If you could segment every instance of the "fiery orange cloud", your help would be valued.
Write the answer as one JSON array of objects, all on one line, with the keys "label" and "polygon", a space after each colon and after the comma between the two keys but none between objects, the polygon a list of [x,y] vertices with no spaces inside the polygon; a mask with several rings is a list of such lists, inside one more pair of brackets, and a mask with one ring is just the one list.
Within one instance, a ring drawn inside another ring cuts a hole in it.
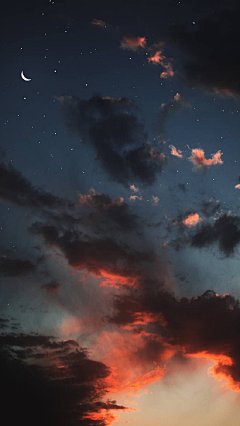
[{"label": "fiery orange cloud", "polygon": [[83,420],[91,420],[95,423],[96,422],[104,422],[104,425],[109,426],[110,426],[114,423],[112,422],[118,421],[120,417],[113,414],[108,410],[104,409],[102,409],[97,412],[90,412],[84,416],[83,415]]},{"label": "fiery orange cloud", "polygon": [[145,48],[146,46],[146,38],[144,37],[135,36],[129,35],[131,36],[123,36],[123,38],[120,45],[122,49],[127,49],[136,51],[137,50],[140,48]]},{"label": "fiery orange cloud", "polygon": [[192,213],[186,217],[182,222],[185,226],[189,227],[193,227],[197,225],[198,223],[202,221],[202,219],[200,218],[198,213]]},{"label": "fiery orange cloud", "polygon": [[203,149],[192,149],[192,153],[190,157],[189,156],[189,161],[191,161],[194,165],[196,168],[200,168],[218,164],[223,164],[223,162],[221,159],[222,154],[223,154],[220,149],[216,154],[212,154],[212,158],[210,159],[206,159],[205,157],[205,153]]},{"label": "fiery orange cloud", "polygon": [[236,392],[240,392],[240,383],[235,383],[231,375],[229,370],[233,365],[233,361],[231,357],[226,355],[222,354],[207,353],[206,351],[201,351],[203,352],[198,352],[194,354],[185,354],[186,357],[193,358],[202,358],[210,360],[216,362],[213,366],[208,369],[208,375],[213,377],[220,381],[225,380],[226,382],[222,386],[227,388]]},{"label": "fiery orange cloud", "polygon": [[151,384],[154,383],[159,380],[164,376],[165,371],[163,368],[157,367],[156,368],[142,375],[137,377],[133,383],[131,384],[130,388],[133,389],[137,390],[143,388],[143,387]]},{"label": "fiery orange cloud", "polygon": [[240,184],[238,184],[236,185],[235,186],[236,189],[240,189]]},{"label": "fiery orange cloud", "polygon": [[[175,156],[179,158],[183,158],[182,151],[176,149],[176,147],[172,145],[169,145],[169,147],[171,150],[171,155]],[[175,97],[174,98],[175,100]]]},{"label": "fiery orange cloud", "polygon": [[111,273],[105,270],[100,270],[100,274],[98,274],[98,277],[103,278],[103,280],[100,285],[100,287],[106,287],[119,288],[122,286],[132,287],[136,285],[139,277],[131,277],[125,276],[118,274]]},{"label": "fiery orange cloud", "polygon": [[214,377],[218,380],[220,381],[224,380],[226,381],[222,386],[235,392],[240,392],[240,383],[233,380],[230,369],[231,369],[232,365],[225,362],[219,362],[214,365],[214,366],[209,368],[208,373],[209,375]]},{"label": "fiery orange cloud", "polygon": [[[121,332],[110,332],[104,331],[98,338],[94,347],[93,348],[99,359],[107,365],[111,370],[111,374],[105,379],[105,385],[109,392],[114,393],[127,392],[131,391],[135,392],[161,379],[165,372],[165,367],[158,365],[158,359],[156,359],[154,363],[146,357],[141,355],[146,345],[145,339],[148,337],[139,333],[133,334],[132,330],[122,329]],[[167,353],[168,349],[166,346],[166,352],[163,347],[163,353],[159,354],[159,358],[163,359],[165,352]],[[167,355],[166,359],[170,357]]]},{"label": "fiery orange cloud", "polygon": [[93,19],[91,23],[93,25],[94,25],[106,28],[107,26],[105,22],[101,20],[95,19]]}]

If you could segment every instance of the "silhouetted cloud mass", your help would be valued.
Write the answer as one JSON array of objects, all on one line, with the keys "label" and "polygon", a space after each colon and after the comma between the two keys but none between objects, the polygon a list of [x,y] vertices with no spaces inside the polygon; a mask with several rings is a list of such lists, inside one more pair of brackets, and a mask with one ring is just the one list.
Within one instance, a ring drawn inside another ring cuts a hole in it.
[{"label": "silhouetted cloud mass", "polygon": [[[90,359],[86,350],[82,348],[74,340],[59,341],[52,337],[34,334],[10,334],[6,333],[0,335],[0,352],[1,368],[0,373],[2,389],[2,416],[7,416],[9,424],[14,424],[23,419],[26,426],[34,425],[38,426],[58,424],[59,426],[64,425],[104,426],[108,424],[106,420],[110,416],[114,417],[109,410],[124,410],[125,407],[117,405],[115,400],[101,401],[108,391],[104,382],[110,372],[104,364]],[[93,412],[97,420],[92,420]],[[9,409],[9,405],[13,405],[14,409]],[[106,415],[101,415],[103,410]]]},{"label": "silhouetted cloud mass", "polygon": [[[117,181],[127,187],[134,181],[140,182],[147,185],[151,185],[155,182],[157,175],[161,173],[163,165],[167,162],[165,156],[158,155],[152,156],[152,148],[147,141],[147,135],[144,129],[144,125],[139,120],[135,114],[137,109],[133,101],[127,98],[115,99],[107,97],[103,98],[96,96],[86,100],[75,97],[65,96],[58,97],[62,104],[65,121],[69,130],[83,138],[83,142],[93,144],[97,153],[97,157],[101,162],[104,169],[113,180]],[[161,155],[161,150],[157,152]]]},{"label": "silhouetted cloud mass", "polygon": [[236,8],[233,10],[224,10],[214,14],[210,17],[201,19],[190,29],[183,25],[173,26],[170,31],[170,39],[189,55],[189,59],[185,61],[184,66],[185,76],[191,85],[199,85],[204,86],[207,90],[224,95],[240,95],[240,85],[239,81],[240,65],[240,60],[236,52],[235,44],[233,40],[239,40],[240,35],[239,24],[240,11]]}]

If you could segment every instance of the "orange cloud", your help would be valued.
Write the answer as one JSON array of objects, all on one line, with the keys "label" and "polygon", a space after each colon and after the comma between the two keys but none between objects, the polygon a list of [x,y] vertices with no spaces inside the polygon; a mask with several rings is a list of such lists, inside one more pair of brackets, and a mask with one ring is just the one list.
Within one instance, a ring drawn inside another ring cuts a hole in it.
[{"label": "orange cloud", "polygon": [[165,371],[163,368],[157,367],[156,368],[144,374],[137,377],[130,387],[132,389],[138,390],[159,380],[164,376]]},{"label": "orange cloud", "polygon": [[[175,156],[179,158],[183,158],[182,151],[176,149],[176,147],[172,145],[169,145],[169,147],[171,150],[171,155]],[[176,96],[175,94],[174,98],[175,100],[175,96]]]},{"label": "orange cloud", "polygon": [[235,186],[236,189],[240,189],[240,184],[238,184],[236,185]]},{"label": "orange cloud", "polygon": [[138,200],[142,200],[142,196],[133,195],[132,194],[129,198],[130,201],[134,201],[138,199]]},{"label": "orange cloud", "polygon": [[139,277],[138,276],[134,277],[130,277],[122,275],[115,273],[111,273],[105,270],[100,270],[100,272],[97,277],[103,278],[103,280],[100,285],[100,287],[105,287],[120,288],[121,286],[125,286],[132,287],[136,285]]},{"label": "orange cloud", "polygon": [[202,219],[200,218],[198,213],[191,213],[190,215],[185,218],[182,222],[185,226],[189,227],[193,227],[197,225],[198,223],[202,221]]},{"label": "orange cloud", "polygon": [[79,333],[79,332],[82,328],[83,327],[81,319],[75,318],[70,317],[72,318],[65,317],[67,318],[64,318],[60,327],[60,330],[62,334],[66,337],[68,337],[75,333]]},{"label": "orange cloud", "polygon": [[146,46],[146,38],[144,37],[135,36],[129,35],[131,36],[123,36],[123,38],[120,45],[122,49],[127,49],[136,51],[137,50],[140,48],[145,48]]},{"label": "orange cloud", "polygon": [[101,422],[101,424],[103,424],[107,426],[111,426],[113,423],[114,422],[119,420],[120,418],[120,417],[113,414],[108,411],[110,410],[102,409],[97,412],[90,412],[82,417],[83,420],[92,420],[94,423],[95,425],[95,422]]},{"label": "orange cloud", "polygon": [[172,65],[170,61],[162,54],[162,50],[158,50],[152,56],[148,57],[148,62],[153,64],[156,65],[160,64],[165,70],[160,74],[160,78],[165,78],[174,76],[174,73]]},{"label": "orange cloud", "polygon": [[135,187],[134,183],[133,185],[130,186],[130,190],[132,190],[134,192],[139,192],[139,188]]},{"label": "orange cloud", "polygon": [[174,96],[174,100],[177,101],[181,100],[181,95],[177,92]]},{"label": "orange cloud", "polygon": [[[150,334],[132,333],[132,330],[122,329],[121,332],[110,332],[104,331],[98,338],[93,349],[99,359],[111,369],[111,373],[104,382],[109,392],[114,393],[127,392],[131,391],[135,392],[161,379],[165,372],[165,367],[157,365],[160,358],[163,359],[169,348],[163,348],[163,353],[159,354],[159,360],[157,359],[153,362],[149,357],[143,355],[146,345],[146,340]],[[166,355],[165,359],[170,357]]]},{"label": "orange cloud", "polygon": [[186,357],[193,358],[203,358],[214,361],[216,363],[208,369],[208,375],[214,377],[220,381],[224,380],[227,382],[222,385],[225,387],[236,392],[240,392],[240,383],[235,383],[231,375],[231,369],[234,364],[232,358],[229,356],[222,354],[207,353],[206,351],[201,351],[203,352],[198,352],[194,354],[185,354]]},{"label": "orange cloud", "polygon": [[206,159],[205,157],[205,153],[203,149],[192,149],[192,153],[190,157],[189,156],[189,161],[191,161],[194,165],[196,168],[200,168],[218,164],[223,164],[223,162],[221,159],[222,154],[223,154],[220,149],[217,153],[210,155],[213,157],[210,159]]}]

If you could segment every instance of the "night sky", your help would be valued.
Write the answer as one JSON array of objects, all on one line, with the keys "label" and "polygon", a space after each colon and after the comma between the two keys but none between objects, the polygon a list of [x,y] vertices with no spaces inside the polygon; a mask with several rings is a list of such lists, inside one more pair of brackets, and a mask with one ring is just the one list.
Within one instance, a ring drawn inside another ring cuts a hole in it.
[{"label": "night sky", "polygon": [[106,426],[132,423],[138,426],[239,426],[240,410],[240,148],[240,55],[240,7],[237,1],[191,0],[141,1],[37,1],[7,2],[1,12],[2,53],[1,82],[0,204],[0,379],[3,397],[1,401],[2,419],[7,415],[9,425],[21,422],[27,426]]}]

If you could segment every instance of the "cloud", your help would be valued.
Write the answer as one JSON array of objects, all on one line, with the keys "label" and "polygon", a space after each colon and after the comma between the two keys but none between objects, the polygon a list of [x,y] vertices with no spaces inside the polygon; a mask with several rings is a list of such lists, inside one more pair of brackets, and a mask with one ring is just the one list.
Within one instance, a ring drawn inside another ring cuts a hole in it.
[{"label": "cloud", "polygon": [[206,217],[210,217],[217,213],[219,210],[220,212],[220,204],[219,200],[216,200],[212,198],[208,201],[203,201],[201,204],[201,211]]},{"label": "cloud", "polygon": [[41,286],[41,288],[50,294],[56,293],[61,287],[61,283],[60,285],[57,281],[52,280],[52,281],[48,283]]},{"label": "cloud", "polygon": [[198,213],[192,213],[188,215],[182,222],[184,225],[190,228],[195,226],[203,220],[200,218]]},{"label": "cloud", "polygon": [[38,267],[29,260],[25,260],[18,258],[14,258],[8,257],[4,255],[4,256],[0,257],[0,272],[4,275],[10,277],[18,277],[27,275],[35,272],[37,268]]},{"label": "cloud", "polygon": [[132,195],[129,197],[130,202],[131,201],[142,200],[142,196]]},{"label": "cloud", "polygon": [[159,134],[162,135],[164,134],[167,122],[175,113],[185,108],[191,107],[190,106],[190,104],[177,93],[174,97],[173,100],[167,103],[162,103],[157,115],[157,121],[156,126]]},{"label": "cloud", "polygon": [[0,188],[0,200],[18,205],[22,207],[26,207],[36,209],[41,209],[45,208],[50,209],[56,209],[61,208],[65,206],[71,206],[70,203],[40,188],[34,188],[29,180],[23,176],[20,172],[10,165],[2,162],[0,165],[0,179],[1,183]]},{"label": "cloud", "polygon": [[[171,367],[167,362],[180,353],[186,360],[193,357],[204,358],[214,361],[214,366],[210,372],[216,379],[224,379],[228,388],[240,392],[240,337],[240,310],[239,301],[228,294],[220,296],[213,291],[207,291],[201,296],[190,299],[186,298],[178,299],[172,294],[164,290],[159,292],[154,291],[150,292],[147,286],[137,293],[130,292],[129,295],[119,295],[114,300],[115,310],[109,321],[125,329],[130,327],[137,333],[144,329],[146,335],[145,346],[141,347],[141,355],[153,360],[160,366],[166,364],[164,375]],[[142,317],[147,319],[140,329],[137,320]]]},{"label": "cloud", "polygon": [[159,197],[152,195],[152,198],[151,196],[153,204],[156,204],[154,205],[158,204],[159,200]]},{"label": "cloud", "polygon": [[139,49],[140,48],[144,49],[146,46],[146,38],[137,36],[130,35],[128,36],[123,36],[120,45],[122,49],[127,49],[135,51]]},{"label": "cloud", "polygon": [[210,159],[206,159],[205,157],[205,153],[203,149],[192,149],[192,152],[190,158],[189,156],[189,161],[193,163],[196,168],[208,167],[214,165],[219,164],[223,164],[223,162],[221,158],[222,154],[221,150],[220,149],[217,153],[210,155],[213,157]]},{"label": "cloud", "polygon": [[134,184],[130,186],[130,190],[131,190],[136,193],[137,192],[139,192],[139,188],[137,186],[136,188]]},{"label": "cloud", "polygon": [[160,78],[164,78],[173,77],[175,73],[174,72],[172,64],[172,60],[167,58],[166,57],[163,53],[164,42],[160,41],[161,42],[155,43],[148,48],[148,53],[149,51],[150,56],[147,57],[148,62],[155,65],[161,65],[164,69],[164,71],[160,74]]},{"label": "cloud", "polygon": [[194,247],[200,248],[207,247],[215,243],[218,243],[219,249],[227,256],[232,255],[240,241],[240,218],[237,216],[233,216],[225,214],[215,221],[213,225],[207,224],[202,226],[202,227],[192,238],[191,244]]},{"label": "cloud", "polygon": [[112,228],[119,229],[123,232],[135,231],[138,227],[138,219],[136,215],[131,212],[129,206],[125,203],[123,198],[116,199],[104,194],[96,193],[92,188],[90,194],[80,194],[80,205],[82,205],[90,208],[94,212],[89,214],[88,220],[83,220],[84,225],[88,225],[91,227],[97,226],[95,227],[100,230],[101,224],[107,223],[108,229],[112,224]]},{"label": "cloud", "polygon": [[182,151],[176,149],[176,147],[172,145],[169,145],[169,147],[171,150],[171,155],[175,156],[179,158],[183,158]]},{"label": "cloud", "polygon": [[[129,206],[124,202],[123,198],[115,199],[105,194],[95,193],[94,189],[90,194],[80,194],[80,203],[67,201],[56,196],[39,188],[35,188],[30,181],[21,175],[21,173],[10,165],[1,162],[0,167],[0,177],[1,181],[0,194],[0,198],[5,202],[10,202],[22,207],[28,208],[42,215],[55,223],[68,226],[76,226],[91,230],[97,233],[111,231],[111,232],[120,230],[124,232],[135,231],[138,227],[138,217],[130,211]],[[87,209],[83,209],[84,205]]]},{"label": "cloud", "polygon": [[107,28],[107,24],[103,21],[98,19],[93,19],[91,23],[93,25],[98,26],[103,28]]},{"label": "cloud", "polygon": [[174,72],[172,66],[173,65],[169,62],[166,62],[166,60],[165,56],[160,55],[158,56],[161,52],[157,52],[153,57],[148,58],[148,61],[153,63],[155,64],[159,64],[166,70],[162,72],[161,71],[160,77],[165,79],[169,77],[173,77],[174,76]]},{"label": "cloud", "polygon": [[[110,371],[103,363],[91,360],[86,350],[81,348],[78,343],[72,340],[60,341],[52,337],[34,334],[0,334],[1,383],[2,387],[2,416],[8,415],[9,424],[14,424],[23,419],[26,426],[34,424],[37,426],[58,424],[59,426],[69,424],[76,426],[80,424],[85,425],[107,426],[110,415],[115,420],[114,412],[125,411],[126,407],[120,406],[114,401],[108,400],[104,401],[103,397],[107,395],[107,381]],[[97,421],[92,422],[90,415],[101,413]],[[10,404],[13,403],[14,409],[9,409]]]},{"label": "cloud", "polygon": [[239,25],[240,11],[234,7],[232,10],[224,10],[208,17],[208,18],[199,19],[196,24],[190,30],[187,26],[173,26],[170,31],[170,40],[172,41],[184,51],[188,54],[188,58],[185,62],[184,67],[184,71],[186,78],[191,85],[200,85],[204,87],[209,91],[224,95],[235,95],[239,96],[240,92],[239,73],[240,75],[240,60],[236,53],[233,40],[238,40],[240,34]]},{"label": "cloud", "polygon": [[186,188],[185,184],[181,183],[180,184],[179,182],[178,187],[181,191],[185,193],[186,192]]},{"label": "cloud", "polygon": [[80,232],[60,229],[55,226],[37,222],[29,228],[33,234],[41,236],[46,244],[51,247],[59,247],[64,254],[70,266],[80,271],[86,270],[91,274],[103,280],[102,285],[108,285],[117,288],[122,285],[127,286],[132,286],[136,284],[139,276],[143,273],[142,264],[153,261],[154,257],[153,253],[142,252],[131,250],[129,246],[125,244],[119,244],[111,238],[106,238],[98,239],[88,237]]},{"label": "cloud", "polygon": [[152,147],[147,142],[147,136],[145,132],[143,123],[139,121],[135,114],[136,110],[136,106],[133,101],[127,98],[117,99],[95,96],[88,100],[83,100],[79,98],[65,97],[61,97],[63,112],[66,124],[70,131],[77,134],[82,137],[85,143],[91,143],[94,147],[97,153],[97,157],[101,162],[104,169],[111,178],[129,188],[129,182],[135,181],[140,182],[146,185],[150,185],[155,182],[157,175],[161,174],[162,168],[166,161],[164,157],[159,155],[154,157],[151,154]]}]

